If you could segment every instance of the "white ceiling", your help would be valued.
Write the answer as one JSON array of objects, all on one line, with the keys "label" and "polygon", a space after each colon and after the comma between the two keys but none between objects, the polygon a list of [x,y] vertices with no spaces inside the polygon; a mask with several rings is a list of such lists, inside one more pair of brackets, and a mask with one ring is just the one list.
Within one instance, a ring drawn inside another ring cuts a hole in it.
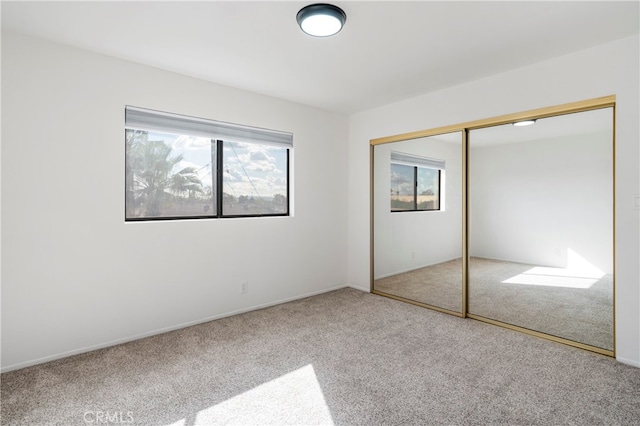
[{"label": "white ceiling", "polygon": [[333,2],[347,12],[347,25],[337,36],[326,38],[314,38],[306,35],[297,27],[296,12],[314,1],[150,2],[2,2],[2,28],[11,30],[251,91],[341,113],[352,113],[520,67],[639,33],[639,1],[613,2],[555,2],[411,1],[370,2],[341,0]]}]

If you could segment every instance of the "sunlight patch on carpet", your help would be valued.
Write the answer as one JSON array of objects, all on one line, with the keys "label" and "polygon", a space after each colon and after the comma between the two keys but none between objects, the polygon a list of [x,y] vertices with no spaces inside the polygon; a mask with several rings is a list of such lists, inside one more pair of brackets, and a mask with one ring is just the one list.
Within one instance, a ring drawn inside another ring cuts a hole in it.
[{"label": "sunlight patch on carpet", "polygon": [[309,425],[313,424],[334,425],[333,420],[314,369],[311,364],[258,386],[223,402],[198,412],[196,418],[195,425],[210,425],[215,424],[236,425],[259,424],[298,425],[302,424]]},{"label": "sunlight patch on carpet", "polygon": [[535,267],[501,282],[507,284],[534,285],[541,286],[574,288],[585,289],[589,288],[605,275],[605,273],[571,249],[567,249],[567,268]]}]

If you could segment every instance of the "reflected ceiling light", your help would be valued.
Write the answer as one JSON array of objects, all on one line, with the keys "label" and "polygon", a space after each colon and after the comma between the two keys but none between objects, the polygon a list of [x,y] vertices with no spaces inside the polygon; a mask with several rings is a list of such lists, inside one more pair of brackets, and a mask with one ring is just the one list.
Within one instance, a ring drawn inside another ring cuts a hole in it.
[{"label": "reflected ceiling light", "polygon": [[346,15],[344,11],[338,7],[330,4],[319,3],[306,6],[299,11],[297,15],[297,21],[301,29],[307,34],[318,37],[324,37],[333,35],[339,32],[342,28],[346,20]]},{"label": "reflected ceiling light", "polygon": [[536,120],[537,119],[532,119],[530,120],[525,120],[513,123],[513,126],[517,126],[519,127],[523,126],[527,126],[535,124]]}]

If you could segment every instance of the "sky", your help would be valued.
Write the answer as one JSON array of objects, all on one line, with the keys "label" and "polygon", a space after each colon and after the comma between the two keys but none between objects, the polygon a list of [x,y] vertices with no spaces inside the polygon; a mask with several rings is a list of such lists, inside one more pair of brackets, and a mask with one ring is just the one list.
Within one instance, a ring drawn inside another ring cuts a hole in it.
[{"label": "sky", "polygon": [[[236,197],[243,195],[251,197],[271,197],[276,194],[287,195],[287,149],[279,147],[251,143],[229,142],[224,142],[223,158],[224,160],[223,191]],[[194,168],[204,187],[212,187],[211,148],[211,140],[207,138],[155,132],[149,132],[149,140],[162,140],[171,145],[175,155],[182,154],[183,160],[176,165],[172,171],[173,174],[186,167]]]},{"label": "sky", "polygon": [[[414,167],[406,165],[394,164],[392,162],[391,166],[390,185],[394,195],[413,195],[414,175]],[[426,190],[431,190],[434,194],[438,194],[438,184],[437,180],[438,174],[438,170],[429,168],[419,167],[418,178],[418,194],[420,194]]]}]

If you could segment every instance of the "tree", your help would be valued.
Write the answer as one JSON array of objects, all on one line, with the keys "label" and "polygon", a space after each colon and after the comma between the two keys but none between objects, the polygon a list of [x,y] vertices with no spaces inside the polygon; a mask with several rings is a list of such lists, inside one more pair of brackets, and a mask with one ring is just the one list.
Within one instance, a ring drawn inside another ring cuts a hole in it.
[{"label": "tree", "polygon": [[273,197],[273,204],[278,207],[280,207],[286,205],[286,200],[287,202],[286,196],[285,196],[282,194],[274,194]]},{"label": "tree", "polygon": [[188,194],[188,198],[194,198],[197,193],[203,193],[202,183],[196,174],[195,168],[191,167],[185,167],[170,177],[170,188],[173,193],[180,196],[186,192]]},{"label": "tree", "polygon": [[126,130],[126,149],[125,156],[126,160],[125,165],[125,171],[126,193],[125,197],[126,215],[128,217],[135,216],[137,201],[135,195],[136,188],[135,187],[134,170],[136,169],[138,161],[137,155],[137,147],[142,141],[146,140],[147,132],[142,132],[130,130]]},{"label": "tree", "polygon": [[175,166],[183,160],[183,155],[173,153],[172,147],[161,140],[157,141],[148,141],[148,132],[135,130],[136,131],[127,130],[126,146],[127,164],[126,168],[127,190],[127,214],[132,216],[138,206],[143,210],[143,216],[160,216],[162,212],[162,207],[169,201],[186,192],[191,196],[202,191],[202,184],[193,167],[186,167],[176,173],[171,173]]}]

